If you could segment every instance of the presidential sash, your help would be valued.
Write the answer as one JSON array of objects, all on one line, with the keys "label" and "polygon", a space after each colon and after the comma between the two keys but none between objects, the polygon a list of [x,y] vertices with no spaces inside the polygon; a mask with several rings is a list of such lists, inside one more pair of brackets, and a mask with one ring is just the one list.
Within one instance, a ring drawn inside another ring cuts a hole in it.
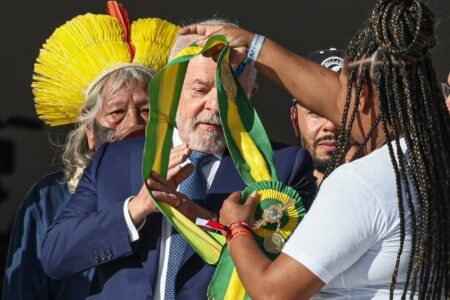
[{"label": "presidential sash", "polygon": [[[147,126],[143,165],[143,176],[144,182],[148,179],[152,170],[163,176],[167,175],[172,136],[178,104],[189,60],[219,45],[223,47],[217,62],[216,81],[220,116],[228,149],[236,167],[247,187],[242,194],[242,204],[253,191],[259,191],[260,201],[255,213],[255,224],[253,224],[253,235],[261,248],[268,257],[273,259],[280,253],[283,246],[301,220],[305,212],[300,196],[295,190],[279,181],[274,162],[272,147],[262,124],[254,108],[245,95],[235,75],[230,63],[230,49],[226,37],[218,35],[209,38],[203,48],[195,43],[181,51],[170,63],[154,76],[149,85],[150,103],[150,118]],[[208,297],[214,299],[249,299],[238,276],[223,236],[202,230],[170,205],[154,200],[155,204],[200,256],[209,264],[219,263],[208,290]]]}]

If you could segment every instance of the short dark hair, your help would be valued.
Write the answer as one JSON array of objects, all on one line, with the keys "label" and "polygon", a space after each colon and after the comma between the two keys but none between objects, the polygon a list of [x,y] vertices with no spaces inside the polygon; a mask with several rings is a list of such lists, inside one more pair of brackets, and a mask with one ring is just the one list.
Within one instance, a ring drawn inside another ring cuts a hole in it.
[{"label": "short dark hair", "polygon": [[[331,70],[336,72],[340,72],[344,65],[344,51],[340,49],[332,48],[317,50],[309,53],[304,57]],[[292,98],[292,106],[296,106],[299,102],[296,98]]]}]

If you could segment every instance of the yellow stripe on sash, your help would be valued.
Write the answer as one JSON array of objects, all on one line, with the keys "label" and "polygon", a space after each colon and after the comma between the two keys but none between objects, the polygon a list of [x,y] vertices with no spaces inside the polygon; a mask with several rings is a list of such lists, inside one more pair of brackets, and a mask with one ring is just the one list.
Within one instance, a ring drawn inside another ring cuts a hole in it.
[{"label": "yellow stripe on sash", "polygon": [[199,227],[176,209],[168,204],[161,201],[157,201],[164,209],[165,215],[176,228],[183,228],[183,230],[189,232],[190,236],[188,242],[196,251],[196,246],[200,245],[205,248],[209,248],[209,252],[203,252],[204,256],[202,257],[206,263],[211,264],[216,264],[220,256],[222,249],[222,245],[216,240]]},{"label": "yellow stripe on sash", "polygon": [[163,162],[162,156],[163,148],[163,142],[169,127],[169,122],[168,117],[172,108],[174,100],[173,98],[175,89],[176,81],[180,67],[181,66],[177,64],[165,70],[161,75],[160,81],[159,96],[160,101],[158,102],[159,118],[160,119],[157,128],[157,138],[155,158],[154,163],[153,170],[160,173],[162,169],[161,163]]},{"label": "yellow stripe on sash", "polygon": [[162,169],[162,165],[161,164],[163,160],[162,161],[163,147],[163,142],[167,132],[169,125],[167,121],[163,122],[160,122],[157,127],[156,130],[157,141],[156,142],[157,147],[155,147],[155,159],[153,169],[155,172],[160,173]]},{"label": "yellow stripe on sash", "polygon": [[[187,56],[196,55],[200,53],[203,49],[203,47],[201,46],[196,45],[192,45],[180,51],[173,59],[176,59],[180,57]],[[225,45],[223,41],[217,40],[207,46],[209,46],[205,51],[209,50],[210,49],[219,44]]]},{"label": "yellow stripe on sash", "polygon": [[228,127],[233,129],[230,131],[234,141],[246,163],[250,166],[250,174],[255,181],[263,181],[272,179],[265,160],[263,156],[257,147],[249,134],[244,127],[240,118],[238,110],[236,105],[233,100],[228,100],[228,111],[227,115],[228,123]]},{"label": "yellow stripe on sash", "polygon": [[163,99],[158,102],[158,106],[160,111],[164,114],[169,115],[172,106],[174,101],[174,95],[178,74],[180,67],[179,63],[166,69],[162,74],[160,80],[159,95],[159,99]]},{"label": "yellow stripe on sash", "polygon": [[203,49],[203,47],[199,46],[190,46],[186,48],[185,48],[178,53],[172,60],[176,59],[180,57],[187,56],[196,55],[200,53]]},{"label": "yellow stripe on sash", "polygon": [[237,272],[236,268],[234,268],[231,276],[226,294],[224,300],[235,300],[244,299],[246,292],[240,279]]}]

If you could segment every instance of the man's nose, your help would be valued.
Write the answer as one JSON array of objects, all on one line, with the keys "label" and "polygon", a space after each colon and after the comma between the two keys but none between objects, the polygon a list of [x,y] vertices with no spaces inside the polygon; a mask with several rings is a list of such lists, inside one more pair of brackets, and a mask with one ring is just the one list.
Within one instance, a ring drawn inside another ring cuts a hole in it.
[{"label": "man's nose", "polygon": [[324,125],[323,126],[324,131],[335,133],[337,132],[337,126],[335,124],[328,120],[326,120]]},{"label": "man's nose", "polygon": [[218,113],[219,112],[219,108],[217,96],[214,96],[210,95],[206,101],[204,107],[207,110],[209,110],[213,112]]},{"label": "man's nose", "polygon": [[129,127],[146,123],[142,116],[141,115],[140,109],[137,107],[133,107],[128,109],[125,117],[122,123],[123,123],[123,126],[122,126],[124,129]]},{"label": "man's nose", "polygon": [[139,109],[135,108],[130,108],[127,112],[125,117],[116,129],[116,133],[114,139],[117,141],[136,136],[140,136],[145,134],[145,129],[146,121],[142,117]]}]

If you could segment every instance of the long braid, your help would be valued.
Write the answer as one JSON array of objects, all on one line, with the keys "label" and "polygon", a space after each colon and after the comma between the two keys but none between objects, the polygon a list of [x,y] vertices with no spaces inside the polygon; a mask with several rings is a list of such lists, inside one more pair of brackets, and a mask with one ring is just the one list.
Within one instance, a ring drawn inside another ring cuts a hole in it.
[{"label": "long braid", "polygon": [[[420,168],[417,171],[414,175],[418,177],[415,182],[419,183],[419,189],[415,191],[417,196],[420,192],[421,197],[416,198],[419,206],[425,208],[419,213],[418,222],[420,224],[418,237],[419,239],[416,246],[419,250],[417,257],[417,260],[424,256],[423,252],[425,240],[429,235],[429,216],[423,215],[422,211],[424,212],[429,211],[429,203],[421,201],[426,197],[429,173],[427,177],[428,170],[425,168],[426,162],[426,154],[427,150],[419,147],[419,145],[429,145],[430,141],[428,136],[424,130],[415,124],[423,124],[424,120],[421,121],[422,116],[413,112],[423,108],[419,106],[415,105],[411,98],[408,88],[407,90],[406,97],[407,103],[408,115],[413,118],[410,125],[411,135],[408,134],[405,135],[405,139],[407,140],[409,148],[414,148],[410,160]],[[419,264],[416,264],[413,274],[411,290],[415,291]],[[402,76],[405,77],[406,71],[402,68]],[[416,141],[411,141],[411,136],[412,135]],[[422,269],[425,275],[426,269],[427,268]],[[406,86],[409,83],[404,79]],[[408,132],[403,127],[402,130]],[[415,117],[418,115],[419,119]]]},{"label": "long braid", "polygon": [[[450,117],[446,108],[431,62],[429,51],[435,44],[434,29],[434,17],[430,10],[418,0],[379,0],[370,15],[369,21],[351,40],[347,49],[347,63],[349,75],[346,101],[342,118],[337,148],[326,175],[342,163],[350,141],[350,134],[362,85],[366,83],[377,89],[380,113],[379,118],[375,121],[364,139],[361,149],[365,147],[380,122],[384,134],[395,176],[401,233],[399,249],[393,272],[390,292],[392,298],[396,287],[401,257],[404,251],[405,227],[407,220],[411,227],[411,247],[402,299],[408,295],[412,298],[417,292],[420,299],[431,298],[450,297],[449,261],[450,255],[450,197],[449,193],[450,167]],[[353,110],[349,116],[353,85],[356,89]],[[400,141],[402,137],[405,142],[408,151],[404,155]],[[404,212],[407,206],[409,215]]]},{"label": "long braid", "polygon": [[[340,127],[339,131],[338,140],[343,141],[343,142],[337,144],[336,150],[334,153],[333,158],[327,169],[325,177],[333,170],[339,166],[342,162],[343,156],[345,153],[346,149],[344,140],[346,139],[348,135],[346,125]],[[352,85],[353,80],[356,75],[356,71],[352,70],[349,75],[349,83],[347,87],[347,94],[346,101],[344,106],[344,110],[341,122],[341,124],[347,124],[347,120],[348,112],[350,107],[351,95],[353,84]]]},{"label": "long braid", "polygon": [[[392,165],[394,170],[396,185],[400,187],[400,184],[403,179],[400,174],[401,174],[399,165],[395,157],[394,150],[392,146],[391,141],[390,135],[388,131],[388,124],[395,124],[391,121],[393,120],[393,113],[390,106],[386,103],[386,99],[383,97],[380,98],[381,106],[388,106],[387,112],[386,110],[381,110],[380,113],[382,123],[383,131],[384,131]],[[405,215],[403,207],[401,202],[402,200],[401,190],[397,188],[397,196],[399,208],[400,228],[400,244],[394,269],[392,276],[392,281],[390,289],[390,294],[392,299],[396,284],[400,263],[400,257],[403,251],[405,236]],[[382,78],[382,72],[377,72],[377,77],[376,81],[381,91],[385,88]],[[394,129],[394,139],[398,139],[398,133]],[[391,91],[384,91],[389,95]],[[389,73],[387,71],[387,76]],[[393,126],[395,129],[395,125]]]},{"label": "long braid", "polygon": [[[412,181],[413,190],[415,195],[419,194],[418,180],[415,173],[411,171],[411,166],[409,162],[410,161],[414,161],[415,156],[413,151],[411,152],[409,161],[406,159],[401,149],[399,138],[399,131],[396,124],[393,128],[398,158],[400,162],[400,168],[403,187],[404,186],[409,188],[405,188],[405,193],[411,221],[411,247],[410,260],[408,266],[405,284],[408,287],[416,258],[416,244],[417,240],[416,235],[417,230],[416,223],[412,221],[416,219],[416,213],[412,196],[412,192],[409,187],[408,177],[412,178],[411,183]],[[395,123],[395,116],[400,121],[401,132],[408,132],[405,119],[405,110],[400,103],[401,95],[397,90],[394,97],[394,103],[390,103],[388,108],[391,112],[391,123]],[[405,141],[411,141],[410,135],[407,133],[405,135]],[[396,82],[397,78],[394,76],[393,86],[397,86]],[[401,251],[399,251],[397,262],[400,260]],[[403,295],[405,298],[406,294],[406,289],[405,287]],[[399,204],[399,209],[402,210],[402,205]],[[396,116],[392,111],[396,110]],[[398,191],[402,189],[397,186]]]},{"label": "long braid", "polygon": [[[427,101],[432,93],[432,91],[426,83],[430,80],[422,70],[419,71],[420,78],[420,82],[421,91],[425,99],[422,109],[424,109],[427,113],[427,123],[439,130],[439,124],[434,124],[433,110],[429,108],[436,105],[431,101]],[[438,267],[436,271],[427,273],[422,270],[420,278],[426,281],[430,280],[440,282],[443,275],[442,273],[442,269]],[[438,172],[446,172],[441,167],[449,164],[444,162],[446,161],[438,157],[434,157],[434,152],[430,155],[428,155],[428,163],[435,169],[442,169]],[[436,232],[433,227],[429,227],[428,243],[433,243],[432,238],[437,238],[442,241],[444,241],[445,231],[439,233],[439,231]],[[449,217],[441,213],[449,210],[447,209],[442,210],[430,210],[429,215],[436,214],[438,219],[444,219]],[[438,266],[445,262],[444,258],[439,252],[433,257]],[[430,145],[435,145],[440,142],[437,140],[434,131],[431,131],[428,136],[430,136]],[[437,191],[436,195],[442,194],[444,192],[441,188],[442,184],[437,184],[431,192]],[[432,270],[433,266],[431,262],[427,260],[426,265],[428,269]],[[435,180],[439,181],[443,178],[435,178]],[[447,200],[448,198],[448,190],[447,192]],[[428,175],[433,177],[433,174]],[[441,160],[443,164],[439,163]],[[439,236],[436,235],[437,232]]]},{"label": "long braid", "polygon": [[339,145],[341,146],[338,150],[338,154],[340,158],[341,159],[337,162],[343,161],[344,157],[350,146],[350,143],[351,129],[354,123],[356,117],[356,113],[359,105],[359,97],[361,93],[363,86],[366,70],[365,70],[360,73],[360,74],[357,80],[358,84],[355,94],[356,95],[355,99],[356,99],[354,103],[352,112],[350,116],[350,120],[348,121],[348,125],[342,127],[345,129],[343,139],[346,142]]},{"label": "long braid", "polygon": [[[388,149],[393,167],[396,180],[396,187],[400,186],[400,181],[404,186],[408,184],[405,179],[407,178],[404,172],[401,168],[401,165],[404,161],[399,143],[398,144],[399,134],[397,127],[397,123],[395,120],[395,108],[392,102],[387,101],[387,98],[392,99],[398,99],[400,91],[396,86],[392,90],[388,88],[386,82],[392,82],[395,76],[387,67],[389,64],[389,60],[386,55],[382,54],[384,64],[380,66],[381,70],[377,70],[376,84],[379,88],[381,94],[385,93],[387,97],[380,97],[381,106],[387,107],[387,110],[381,110],[380,114],[381,116],[388,115],[382,119],[384,119],[382,124],[384,133],[387,140]],[[391,299],[396,285],[400,263],[400,259],[404,249],[405,233],[405,214],[402,201],[401,189],[397,189],[397,196],[400,220],[400,245],[397,254],[397,259],[392,276],[392,280],[390,289]],[[391,141],[390,135],[388,130],[388,126],[392,127],[398,160],[395,157],[394,150]],[[408,202],[411,202],[411,195],[408,190],[407,194]],[[382,74],[385,73],[385,81],[382,80]],[[412,269],[411,262],[409,263],[408,270]],[[409,276],[408,275],[405,282],[409,282]],[[414,229],[412,235],[414,238]],[[413,256],[413,251],[410,255]]]}]

